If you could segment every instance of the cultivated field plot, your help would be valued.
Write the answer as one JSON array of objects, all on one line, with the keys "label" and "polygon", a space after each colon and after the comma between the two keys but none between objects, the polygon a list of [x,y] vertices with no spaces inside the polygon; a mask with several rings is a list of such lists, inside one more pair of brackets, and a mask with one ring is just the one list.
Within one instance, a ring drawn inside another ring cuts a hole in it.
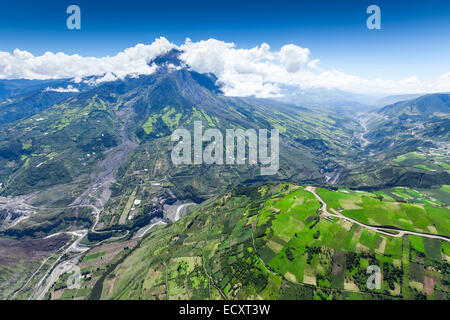
[{"label": "cultivated field plot", "polygon": [[[383,198],[383,194],[343,190],[333,191],[319,188],[318,193],[329,206],[337,210],[341,210],[344,215],[369,225],[386,226],[390,226],[412,231],[450,236],[450,211],[447,207],[421,203],[410,203],[398,202]],[[403,195],[410,194],[411,190],[402,189],[398,190],[396,189],[394,193],[399,196]]]},{"label": "cultivated field plot", "polygon": [[[119,261],[121,257],[137,245],[137,240],[127,240],[129,241],[106,243],[94,248],[85,253],[78,266],[80,268],[81,278],[80,289],[68,288],[68,281],[69,277],[73,276],[75,272],[66,273],[61,276],[52,287],[50,291],[47,295],[48,298],[54,300],[68,300],[72,299],[83,300],[90,298],[95,285],[106,271],[112,266]],[[109,278],[106,278],[104,282],[107,286]]]},{"label": "cultivated field plot", "polygon": [[[449,299],[448,285],[450,246],[446,241],[415,236],[394,237],[378,233],[363,226],[338,218],[325,218],[319,214],[321,205],[315,196],[300,186],[282,183],[238,189],[194,208],[188,218],[184,217],[176,224],[157,228],[113,271],[114,277],[107,276],[103,287],[102,298],[135,299],[248,299]],[[330,208],[342,209],[344,214],[352,214],[355,219],[368,224],[391,225],[431,233],[445,233],[448,229],[448,218],[440,215],[449,211],[445,208],[380,200],[377,194],[348,191],[344,192],[319,189],[318,191]],[[382,273],[382,285],[380,289],[367,289],[367,268],[372,265],[379,266]],[[396,221],[388,215],[405,220]]]}]

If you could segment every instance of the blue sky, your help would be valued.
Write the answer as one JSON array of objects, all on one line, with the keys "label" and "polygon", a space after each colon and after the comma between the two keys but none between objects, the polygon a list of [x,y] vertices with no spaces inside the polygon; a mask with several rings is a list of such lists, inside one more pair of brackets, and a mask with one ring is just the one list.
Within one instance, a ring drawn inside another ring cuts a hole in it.
[{"label": "blue sky", "polygon": [[[434,78],[446,71],[450,71],[450,1],[444,0],[412,1],[400,0],[382,1],[378,0],[306,1],[262,0],[196,1],[108,0],[86,1],[82,0],[38,1],[17,0],[2,2],[0,12],[0,51],[11,52],[17,48],[39,55],[47,51],[94,56],[114,55],[118,52],[137,43],[150,43],[157,37],[163,36],[173,43],[182,44],[187,36],[195,41],[213,38],[233,43],[242,48],[250,48],[265,42],[273,49],[278,49],[286,44],[292,43],[311,50],[311,58],[319,58],[322,67],[337,69],[366,78],[381,77],[396,80],[415,74],[425,80]],[[66,7],[71,4],[79,5],[82,12],[82,31],[69,31],[66,27]],[[367,30],[366,25],[366,9],[371,3],[380,6],[382,30]]]}]

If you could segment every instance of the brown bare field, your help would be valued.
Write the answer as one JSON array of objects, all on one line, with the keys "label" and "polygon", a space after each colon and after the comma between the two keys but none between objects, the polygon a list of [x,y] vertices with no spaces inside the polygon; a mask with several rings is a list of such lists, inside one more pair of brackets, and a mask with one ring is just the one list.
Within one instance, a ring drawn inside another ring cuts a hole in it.
[{"label": "brown bare field", "polygon": [[59,234],[61,235],[46,239],[28,239],[22,240],[0,239],[0,265],[13,266],[24,261],[32,261],[46,256],[56,251],[66,244],[67,242],[71,240],[71,236],[66,234]]},{"label": "brown bare field", "polygon": [[439,280],[439,278],[428,275],[424,275],[424,292],[429,295],[433,294],[435,285]]},{"label": "brown bare field", "polygon": [[62,296],[65,290],[66,289],[63,289],[59,290],[51,292],[51,300],[59,300]]}]

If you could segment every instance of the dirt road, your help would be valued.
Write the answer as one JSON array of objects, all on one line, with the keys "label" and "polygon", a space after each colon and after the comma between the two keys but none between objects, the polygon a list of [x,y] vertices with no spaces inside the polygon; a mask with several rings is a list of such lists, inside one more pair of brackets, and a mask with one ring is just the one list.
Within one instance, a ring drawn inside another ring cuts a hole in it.
[{"label": "dirt road", "polygon": [[[117,112],[117,122],[121,116],[124,122],[120,130],[122,140],[121,144],[111,149],[105,153],[106,157],[99,165],[100,172],[91,176],[93,181],[81,195],[68,207],[72,208],[81,207],[90,207],[93,211],[95,217],[95,221],[91,228],[91,232],[96,232],[96,227],[99,221],[101,212],[103,211],[104,206],[111,196],[110,185],[115,181],[114,174],[119,167],[138,145],[128,138],[127,131],[127,125],[131,118],[132,112],[131,107]],[[29,299],[43,299],[46,293],[62,274],[71,270],[69,267],[74,265],[72,259],[69,261],[59,262],[66,253],[73,252],[83,253],[90,248],[80,245],[81,240],[88,234],[88,230],[78,230],[80,231],[66,232],[73,235],[77,238],[67,249],[63,251],[52,265],[36,285]],[[26,284],[11,297],[12,300],[38,273],[48,260],[47,258],[28,280]],[[18,204],[24,205],[24,199],[19,199],[14,203],[15,207]],[[25,209],[36,209],[28,205]],[[50,237],[55,236],[56,234],[48,236]],[[6,204],[11,205],[11,203]]]},{"label": "dirt road", "polygon": [[[327,205],[321,197],[317,193],[315,187],[306,187],[305,190],[311,192],[319,201],[322,205],[322,211],[321,216],[326,217],[333,217],[346,220],[356,224],[372,231],[392,237],[402,237],[409,234],[429,238],[442,240],[450,242],[450,238],[445,236],[428,234],[395,228],[395,229],[367,225],[356,220],[345,216],[341,213],[337,211],[332,208],[328,209],[333,213],[330,213],[327,209]],[[397,233],[390,233],[395,232]]]}]

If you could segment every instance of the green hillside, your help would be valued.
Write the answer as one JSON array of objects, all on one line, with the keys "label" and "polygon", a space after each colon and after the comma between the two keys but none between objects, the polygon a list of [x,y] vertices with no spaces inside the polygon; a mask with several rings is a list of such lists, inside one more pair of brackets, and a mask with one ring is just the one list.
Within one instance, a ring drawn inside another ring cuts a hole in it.
[{"label": "green hillside", "polygon": [[[106,270],[106,277],[90,268],[84,272],[98,275],[84,284],[90,297],[106,299],[333,299],[400,299],[405,298],[448,299],[448,260],[450,256],[450,242],[411,235],[397,238],[380,234],[342,219],[326,219],[317,215],[320,204],[314,195],[303,187],[282,183],[240,188],[190,209],[190,213],[177,223],[157,228],[147,236],[133,250],[124,251],[121,262]],[[410,230],[423,230],[427,233],[439,233],[450,237],[449,217],[432,208],[424,205],[420,214],[415,206],[392,201],[379,200],[377,194],[335,191],[320,189],[319,193],[331,208],[344,207],[344,214],[366,223],[388,225],[392,222]],[[384,277],[381,290],[371,290],[366,287],[367,278],[366,269],[370,264],[381,267]],[[422,216],[420,225],[412,226],[406,222],[418,213]],[[428,277],[435,279],[436,286],[431,289],[423,280]],[[434,229],[438,221],[440,229]]]},{"label": "green hillside", "polygon": [[[19,110],[35,100],[30,92],[1,105],[11,117],[0,126],[0,235],[4,250],[0,250],[0,277],[6,285],[0,285],[0,298],[109,299],[449,299],[448,283],[450,248],[449,191],[450,179],[448,95],[430,95],[397,103],[365,114],[357,114],[323,106],[304,107],[265,99],[230,97],[223,94],[214,75],[194,72],[178,59],[180,51],[173,51],[150,62],[158,65],[154,74],[83,86],[79,92],[56,101],[40,92],[45,103]],[[170,139],[175,129],[183,128],[193,133],[195,121],[202,121],[203,132],[210,128],[218,129],[225,138],[227,129],[278,129],[280,134],[280,167],[275,175],[261,175],[260,164],[249,164],[248,153],[244,156],[245,164],[174,164],[170,158],[175,142]],[[82,289],[67,289],[70,273],[58,274],[58,263],[69,262],[81,268]],[[367,287],[367,267],[378,265],[384,277],[381,289],[371,290]],[[40,280],[55,279],[47,288]],[[21,252],[32,252],[29,259],[22,259]]]}]

